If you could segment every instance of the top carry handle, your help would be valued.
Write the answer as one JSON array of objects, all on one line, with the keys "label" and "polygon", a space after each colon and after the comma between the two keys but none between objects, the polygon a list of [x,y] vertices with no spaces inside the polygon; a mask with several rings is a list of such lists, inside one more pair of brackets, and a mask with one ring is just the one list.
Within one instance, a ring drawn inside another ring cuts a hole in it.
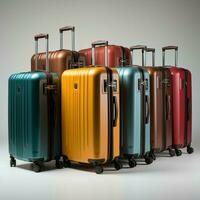
[{"label": "top carry handle", "polygon": [[105,65],[107,68],[108,64],[108,41],[102,40],[98,40],[100,41],[96,41],[92,43],[92,65],[95,65],[95,48],[98,46],[105,46]]},{"label": "top carry handle", "polygon": [[67,31],[71,31],[71,36],[72,42],[71,40],[72,51],[75,51],[75,27],[73,26],[67,26],[63,27],[59,29],[60,35],[60,49],[63,49],[63,32]]},{"label": "top carry handle", "polygon": [[155,48],[146,48],[146,52],[152,52],[152,66],[155,67]]},{"label": "top carry handle", "polygon": [[36,72],[38,68],[38,40],[40,39],[44,39],[42,38],[46,39],[46,71],[50,72],[49,71],[49,63],[48,59],[49,47],[49,35],[47,34],[39,34],[34,36],[35,42],[35,56],[36,56],[35,60]]},{"label": "top carry handle", "polygon": [[142,65],[144,68],[145,64],[145,55],[144,55],[146,51],[147,47],[148,46],[142,45],[135,45],[137,46],[132,46],[131,45],[130,50],[132,53],[132,66],[133,64],[133,51],[136,50],[142,50]]},{"label": "top carry handle", "polygon": [[178,46],[165,46],[167,47],[163,47],[162,50],[163,65],[164,67],[165,65],[165,51],[168,50],[175,50],[175,66],[178,66]]}]

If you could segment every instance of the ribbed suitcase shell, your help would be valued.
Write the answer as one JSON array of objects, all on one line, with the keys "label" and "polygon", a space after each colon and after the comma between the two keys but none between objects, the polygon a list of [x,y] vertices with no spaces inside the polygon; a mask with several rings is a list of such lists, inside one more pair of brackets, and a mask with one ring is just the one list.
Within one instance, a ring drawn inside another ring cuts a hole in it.
[{"label": "ribbed suitcase shell", "polygon": [[168,69],[159,67],[145,67],[148,71],[150,75],[150,79],[151,111],[151,148],[156,152],[161,152],[168,149],[172,147],[172,109],[170,105],[172,104],[172,83],[171,79],[170,72]]},{"label": "ribbed suitcase shell", "polygon": [[[150,120],[145,124],[143,115],[146,115],[147,112],[146,107],[146,103],[141,103],[142,96],[142,92],[138,84],[142,77],[141,73],[143,73],[144,77],[147,81],[148,88],[144,90],[144,95],[150,98],[150,80],[148,72],[144,69],[134,66],[135,67],[130,66],[126,66],[117,68],[120,78],[120,100],[121,118],[120,116],[121,122],[120,126],[121,142],[121,156],[128,155],[135,155],[139,156],[144,155],[150,151]],[[144,131],[142,127],[140,126],[144,126]]]},{"label": "ribbed suitcase shell", "polygon": [[[9,144],[9,153],[16,158],[21,160],[28,161],[48,161],[55,158],[56,156],[60,156],[60,122],[60,111],[58,106],[60,97],[60,92],[59,89],[54,97],[56,102],[55,111],[56,112],[54,120],[51,119],[53,129],[52,131],[53,135],[49,135],[49,130],[48,125],[49,121],[48,117],[47,96],[44,92],[44,86],[47,82],[47,78],[46,73],[42,72],[25,72],[11,75],[9,79],[8,116]],[[55,74],[53,74],[53,84],[57,85],[57,88],[59,88],[58,76]]]},{"label": "ribbed suitcase shell", "polygon": [[[131,54],[129,49],[120,46],[114,45],[108,45],[108,67],[114,67],[121,66],[123,61],[125,61],[124,65],[130,65],[131,63]],[[98,65],[104,65],[105,59],[105,48],[103,47],[99,47],[95,48],[95,63]],[[84,54],[86,58],[86,64],[87,66],[92,64],[92,49],[90,48],[86,49],[83,49],[79,51],[79,53]],[[125,59],[127,60],[122,60]],[[124,58],[125,57],[127,58]]]},{"label": "ribbed suitcase shell", "polygon": [[[48,56],[49,60],[49,71],[54,73],[58,73],[61,78],[62,73],[67,69],[74,68],[78,68],[84,66],[85,66],[85,58],[83,54],[81,54],[77,53],[79,52],[62,49],[63,50],[51,51],[50,51]],[[41,71],[46,70],[46,53],[39,53],[38,56],[38,66],[37,70]],[[31,59],[31,71],[36,71],[35,60],[35,55],[33,55]],[[77,59],[75,63],[73,65],[72,60],[73,57]]]},{"label": "ribbed suitcase shell", "polygon": [[172,103],[173,109],[173,144],[174,148],[183,148],[189,145],[191,145],[192,139],[192,76],[190,71],[183,68],[175,67],[168,67],[170,71],[172,76],[173,94],[173,105]]},{"label": "ribbed suitcase shell", "polygon": [[[107,73],[105,67],[94,67],[90,68],[86,68],[66,70],[62,76],[62,153],[67,156],[69,160],[85,163],[90,163],[90,160],[103,160],[105,163],[108,159],[108,111],[107,93],[104,90],[104,80],[107,80]],[[119,117],[113,131],[113,158],[118,157],[119,155]],[[116,96],[119,109],[119,77],[116,71],[113,69],[113,79],[117,81],[117,91],[112,94]]]}]

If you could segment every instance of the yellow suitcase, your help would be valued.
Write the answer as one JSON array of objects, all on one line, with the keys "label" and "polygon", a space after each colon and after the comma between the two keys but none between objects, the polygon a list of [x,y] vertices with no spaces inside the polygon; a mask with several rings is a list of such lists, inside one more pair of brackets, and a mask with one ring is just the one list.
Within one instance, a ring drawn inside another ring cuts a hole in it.
[{"label": "yellow suitcase", "polygon": [[[65,167],[70,166],[70,161],[75,161],[75,162],[92,164],[98,174],[103,172],[103,164],[114,163],[115,168],[118,170],[122,168],[122,164],[118,161],[120,144],[119,102],[119,76],[116,70],[101,66],[94,66],[95,61],[93,55],[93,66],[76,69],[66,70],[62,75],[62,95],[62,143],[63,163]],[[95,47],[101,45],[105,45],[105,52],[107,53],[108,41],[99,41],[92,44],[93,54],[94,56]],[[108,56],[106,53],[105,66],[106,66]]]}]

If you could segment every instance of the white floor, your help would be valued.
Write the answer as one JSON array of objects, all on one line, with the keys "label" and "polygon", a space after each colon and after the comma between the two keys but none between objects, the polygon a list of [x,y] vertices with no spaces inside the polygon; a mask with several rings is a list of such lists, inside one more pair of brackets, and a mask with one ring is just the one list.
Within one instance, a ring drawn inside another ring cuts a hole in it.
[{"label": "white floor", "polygon": [[17,200],[30,200],[34,199],[39,200],[61,200],[81,199],[84,200],[120,200],[133,199],[137,200],[141,199],[156,200],[172,199],[191,200],[200,200],[200,149],[195,151],[193,155],[184,154],[180,157],[175,157],[171,158],[163,156],[158,158],[153,164],[147,166],[142,163],[133,169],[124,169],[120,171],[105,171],[103,175],[98,175],[84,168],[79,169],[75,168],[57,170],[53,169],[53,163],[46,167],[50,170],[40,173],[35,173],[30,170],[30,164],[18,161],[17,162],[18,166],[15,168],[9,168],[9,157],[5,147],[0,150],[0,200],[8,200],[12,199]]}]

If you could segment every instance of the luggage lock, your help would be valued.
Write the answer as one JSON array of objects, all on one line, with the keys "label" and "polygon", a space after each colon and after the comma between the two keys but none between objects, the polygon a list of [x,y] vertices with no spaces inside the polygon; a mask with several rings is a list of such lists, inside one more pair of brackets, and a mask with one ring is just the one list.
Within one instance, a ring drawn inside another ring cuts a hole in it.
[{"label": "luggage lock", "polygon": [[44,90],[43,90],[45,95],[46,94],[47,94],[48,91],[52,91],[54,94],[57,93],[57,85],[49,84],[50,85],[44,84]]},{"label": "luggage lock", "polygon": [[165,84],[168,88],[170,86],[170,82],[169,78],[166,78],[162,80],[162,84]]},{"label": "luggage lock", "polygon": [[138,79],[138,90],[142,90],[141,89],[142,84],[145,88],[145,90],[148,90],[148,79],[146,79],[143,81],[140,80],[142,79]]},{"label": "luggage lock", "polygon": [[117,80],[113,80],[111,84],[108,84],[106,79],[105,81],[104,79],[104,92],[107,92],[107,87],[112,87],[113,88],[113,92],[117,92]]}]

